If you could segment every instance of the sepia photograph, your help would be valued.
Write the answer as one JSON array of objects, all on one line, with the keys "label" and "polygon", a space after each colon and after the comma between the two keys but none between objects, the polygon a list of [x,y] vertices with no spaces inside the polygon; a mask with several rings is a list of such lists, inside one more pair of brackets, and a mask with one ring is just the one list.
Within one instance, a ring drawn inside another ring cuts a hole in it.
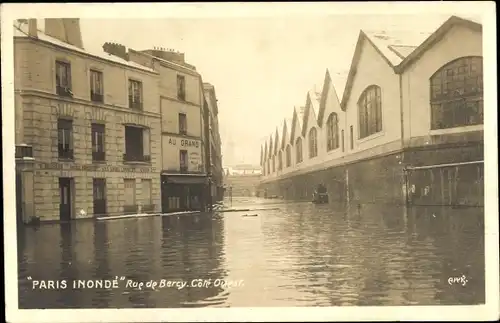
[{"label": "sepia photograph", "polygon": [[2,4],[2,102],[6,310],[8,322],[270,321],[313,320],[494,320],[499,318],[496,31],[494,2],[362,3],[174,3]]}]

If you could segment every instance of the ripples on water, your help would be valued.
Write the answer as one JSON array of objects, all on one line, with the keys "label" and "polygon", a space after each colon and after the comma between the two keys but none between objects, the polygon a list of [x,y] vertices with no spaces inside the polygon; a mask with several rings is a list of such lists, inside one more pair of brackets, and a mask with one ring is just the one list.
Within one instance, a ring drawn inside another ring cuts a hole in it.
[{"label": "ripples on water", "polygon": [[[70,225],[43,225],[38,228],[21,228],[18,241],[19,267],[19,308],[98,308],[276,306],[402,305],[473,304],[484,303],[484,224],[483,209],[417,208],[405,209],[391,206],[367,205],[350,209],[306,203],[281,204],[271,200],[235,200],[232,207],[281,208],[277,210],[256,211],[259,217],[242,217],[243,212],[167,217],[159,217],[91,222],[77,222]],[[32,290],[28,275],[35,279],[108,279],[119,276],[141,281],[166,279],[188,281],[198,278],[233,281],[244,280],[244,286],[228,288],[223,287],[146,290],[141,291],[122,288],[111,290],[72,290]],[[448,284],[448,278],[463,275],[469,280],[466,286]]]}]

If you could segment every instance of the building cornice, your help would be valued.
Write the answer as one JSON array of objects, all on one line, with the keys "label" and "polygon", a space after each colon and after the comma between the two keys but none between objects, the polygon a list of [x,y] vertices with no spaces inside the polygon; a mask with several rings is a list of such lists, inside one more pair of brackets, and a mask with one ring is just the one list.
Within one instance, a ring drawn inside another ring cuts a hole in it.
[{"label": "building cornice", "polygon": [[197,107],[197,108],[201,108],[202,106],[198,104],[188,101],[182,101],[175,98],[162,95],[160,95],[161,100],[162,99],[165,99],[171,101],[182,104],[184,104]]},{"label": "building cornice", "polygon": [[140,111],[108,104],[102,103],[103,104],[98,104],[94,102],[85,100],[83,99],[62,97],[52,93],[33,89],[25,89],[23,90],[15,90],[15,93],[18,93],[22,96],[30,96],[70,103],[79,104],[91,107],[105,109],[110,111],[127,113],[130,114],[142,115],[150,117],[161,118],[161,114],[148,111]]}]

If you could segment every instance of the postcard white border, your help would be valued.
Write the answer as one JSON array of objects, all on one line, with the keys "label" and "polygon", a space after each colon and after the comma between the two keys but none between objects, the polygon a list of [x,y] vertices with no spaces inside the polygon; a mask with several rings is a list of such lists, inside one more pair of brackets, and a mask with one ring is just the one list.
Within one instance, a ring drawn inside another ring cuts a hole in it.
[{"label": "postcard white border", "polygon": [[[6,308],[6,319],[10,322],[81,322],[208,321],[315,321],[329,320],[355,321],[378,320],[474,320],[490,320],[499,318],[498,200],[497,121],[496,81],[496,8],[494,2],[440,2],[296,3],[202,3],[168,4],[164,3],[90,4],[1,4],[2,122],[4,196],[4,225]],[[19,18],[42,18],[49,13],[53,17],[108,18],[135,18],[168,17],[185,18],[237,16],[241,17],[256,16],[348,14],[424,14],[428,12],[469,16],[474,13],[483,17],[483,46],[485,97],[484,149],[485,153],[485,203],[486,305],[474,306],[412,306],[338,307],[237,308],[217,309],[212,308],[194,309],[148,309],[32,310],[19,310],[17,284],[17,254],[15,208],[15,191],[12,186],[15,182],[14,137],[13,36],[12,21]]]}]

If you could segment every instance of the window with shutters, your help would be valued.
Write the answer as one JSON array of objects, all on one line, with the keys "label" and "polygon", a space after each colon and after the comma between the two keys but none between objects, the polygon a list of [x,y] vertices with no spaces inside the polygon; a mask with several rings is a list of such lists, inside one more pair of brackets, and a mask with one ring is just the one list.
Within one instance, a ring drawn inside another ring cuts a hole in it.
[{"label": "window with shutters", "polygon": [[186,98],[185,80],[185,76],[181,75],[177,75],[177,98],[180,100],[184,101]]},{"label": "window with shutters", "polygon": [[71,67],[70,63],[61,61],[56,61],[56,92],[59,96],[68,97],[73,97],[72,89],[71,72]]},{"label": "window with shutters", "polygon": [[103,73],[99,71],[94,70],[90,70],[90,93],[91,101],[99,103],[103,102],[104,95],[103,88]]},{"label": "window with shutters", "polygon": [[58,121],[58,155],[60,159],[73,159],[73,124],[72,120],[60,119]]},{"label": "window with shutters", "polygon": [[188,171],[188,154],[187,150],[180,150],[179,153],[180,173],[187,173]]},{"label": "window with shutters", "polygon": [[124,212],[126,213],[130,213],[137,212],[136,195],[136,180],[134,179],[124,179],[124,201],[125,199]]},{"label": "window with shutters", "polygon": [[143,93],[142,82],[135,80],[129,80],[129,107],[132,109],[138,110],[142,110],[143,100]]},{"label": "window with shutters", "polygon": [[92,147],[92,161],[105,161],[105,125],[101,124],[94,123],[91,125]]},{"label": "window with shutters", "polygon": [[185,113],[180,113],[178,114],[179,130],[179,134],[184,135],[188,134],[187,133],[187,117]]}]

